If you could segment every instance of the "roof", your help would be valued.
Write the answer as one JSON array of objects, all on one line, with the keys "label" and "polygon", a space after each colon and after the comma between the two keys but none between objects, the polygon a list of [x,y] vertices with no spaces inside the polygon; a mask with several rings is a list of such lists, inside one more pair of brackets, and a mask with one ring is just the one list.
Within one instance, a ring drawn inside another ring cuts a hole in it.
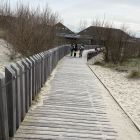
[{"label": "roof", "polygon": [[130,34],[128,34],[123,31],[119,29],[111,28],[102,27],[96,26],[91,26],[87,28],[78,33],[80,35],[84,35],[97,36],[95,37],[101,36],[102,39],[105,39],[107,34],[108,33],[109,33],[115,38],[116,36],[116,38],[123,35],[123,37],[132,38],[128,35]]},{"label": "roof", "polygon": [[68,28],[61,23],[60,22],[55,25],[55,29],[56,33],[70,34],[74,34],[74,32],[73,32]]}]

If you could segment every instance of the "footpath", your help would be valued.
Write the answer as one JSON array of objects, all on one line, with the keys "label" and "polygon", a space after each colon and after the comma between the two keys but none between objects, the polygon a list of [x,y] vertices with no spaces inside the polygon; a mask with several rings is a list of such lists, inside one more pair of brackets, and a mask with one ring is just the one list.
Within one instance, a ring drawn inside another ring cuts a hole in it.
[{"label": "footpath", "polygon": [[48,81],[42,89],[39,97],[38,98],[38,102],[34,104],[27,114],[22,124],[18,130],[13,140],[140,140],[140,132],[136,128],[131,121],[120,108],[113,99],[105,88],[86,64],[85,59],[81,58],[74,58],[69,56],[65,56],[59,63],[57,67]]}]

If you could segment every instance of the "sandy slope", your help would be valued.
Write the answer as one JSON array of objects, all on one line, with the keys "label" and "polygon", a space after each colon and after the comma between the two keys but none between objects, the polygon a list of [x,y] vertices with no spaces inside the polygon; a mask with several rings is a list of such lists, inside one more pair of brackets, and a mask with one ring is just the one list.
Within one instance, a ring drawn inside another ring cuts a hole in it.
[{"label": "sandy slope", "polygon": [[12,45],[7,43],[5,40],[1,39],[0,40],[0,72],[2,72],[3,74],[4,70],[4,66],[10,63],[20,60],[21,56],[19,53],[15,53],[17,54],[13,57],[15,57],[14,60],[12,60],[10,59],[10,55],[12,51]]},{"label": "sandy slope", "polygon": [[6,47],[8,47],[6,43],[3,39],[0,39],[0,71],[4,71],[4,66],[9,63],[10,60],[8,54],[9,56],[10,52],[8,48]]}]

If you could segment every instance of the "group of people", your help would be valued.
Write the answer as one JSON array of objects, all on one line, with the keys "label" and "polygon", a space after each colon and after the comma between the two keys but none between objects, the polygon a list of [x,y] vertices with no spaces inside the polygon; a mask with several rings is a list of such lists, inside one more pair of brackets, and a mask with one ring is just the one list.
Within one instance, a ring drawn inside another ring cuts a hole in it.
[{"label": "group of people", "polygon": [[74,44],[75,43],[71,44],[70,52],[71,50],[71,56],[77,57],[76,56],[76,55],[79,50],[79,57],[82,57],[82,54],[84,50],[84,45],[82,43],[78,48],[78,45],[76,43]]}]

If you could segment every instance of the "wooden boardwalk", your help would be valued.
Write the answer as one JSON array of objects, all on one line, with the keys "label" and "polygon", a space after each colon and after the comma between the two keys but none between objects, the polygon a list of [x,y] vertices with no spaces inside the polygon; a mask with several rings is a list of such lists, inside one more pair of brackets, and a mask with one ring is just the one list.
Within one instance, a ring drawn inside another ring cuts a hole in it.
[{"label": "wooden boardwalk", "polygon": [[105,90],[104,88],[90,70],[82,59],[77,58],[65,57],[60,63],[50,81],[45,86],[42,92],[41,99],[37,105],[33,106],[33,108],[29,110],[27,114],[25,119],[15,135],[14,140],[73,140],[113,140],[118,139],[118,133],[110,121],[106,112],[106,106],[103,101],[103,97],[102,95]]}]

